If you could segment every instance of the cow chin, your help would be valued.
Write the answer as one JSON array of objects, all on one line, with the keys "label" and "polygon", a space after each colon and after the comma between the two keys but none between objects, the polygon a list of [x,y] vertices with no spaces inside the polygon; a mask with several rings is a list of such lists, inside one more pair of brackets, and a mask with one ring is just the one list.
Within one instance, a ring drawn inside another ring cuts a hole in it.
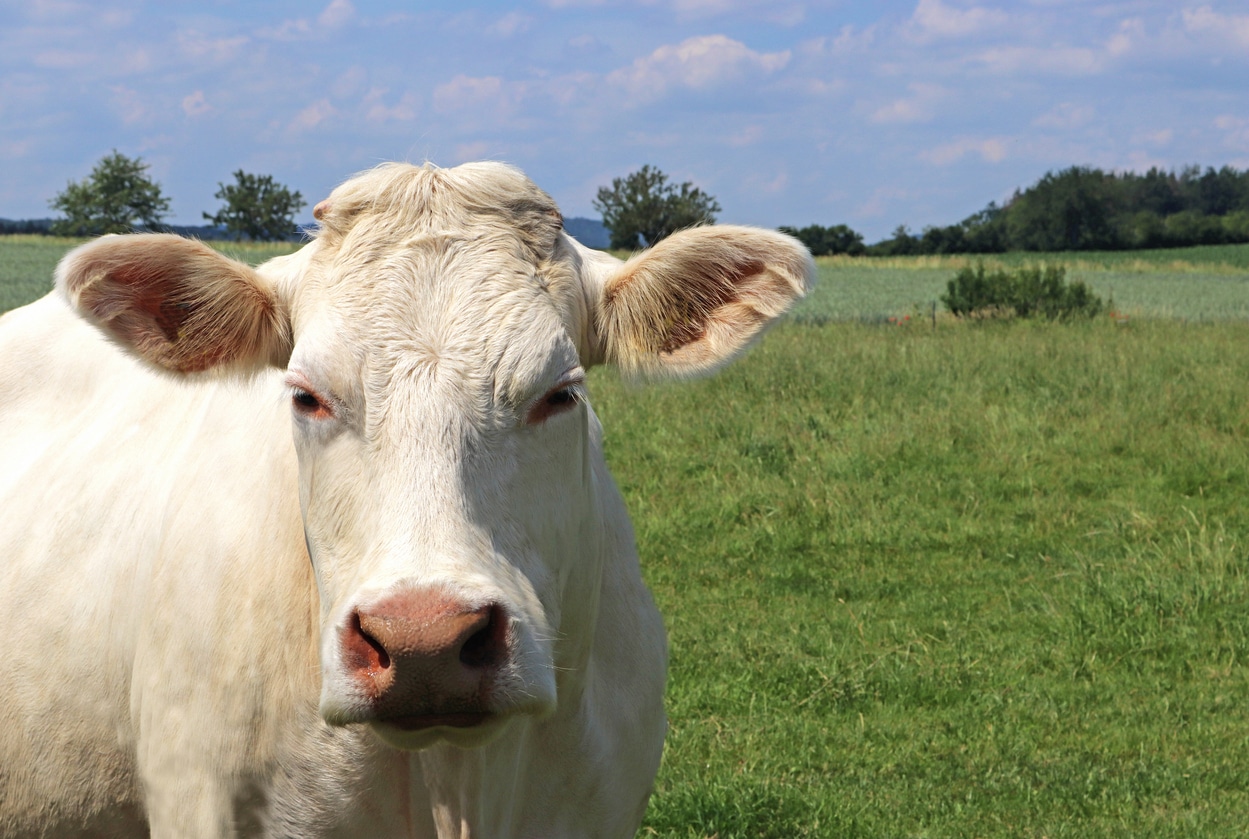
[{"label": "cow chin", "polygon": [[323,697],[320,711],[324,720],[334,727],[365,725],[383,742],[396,749],[415,751],[443,743],[463,748],[474,748],[486,745],[497,738],[514,721],[524,719],[541,720],[550,716],[555,710],[554,698],[540,700],[530,696],[524,703],[501,708],[494,702],[490,710],[441,709],[436,711],[408,712],[397,710],[382,710],[366,702],[357,701],[342,703]]},{"label": "cow chin", "polygon": [[384,743],[393,748],[409,751],[418,751],[443,743],[462,748],[475,748],[484,746],[496,739],[507,727],[512,716],[492,714],[456,714],[420,717],[398,718],[370,722],[369,729]]}]

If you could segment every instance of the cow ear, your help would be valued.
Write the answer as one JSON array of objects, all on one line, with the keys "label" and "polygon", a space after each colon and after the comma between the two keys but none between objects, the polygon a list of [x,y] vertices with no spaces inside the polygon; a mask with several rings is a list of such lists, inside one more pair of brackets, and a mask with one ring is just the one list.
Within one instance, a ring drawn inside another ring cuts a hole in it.
[{"label": "cow ear", "polygon": [[290,352],[289,319],[272,283],[245,264],[227,258],[200,242],[168,234],[107,236],[77,248],[60,261],[56,274],[56,285],[76,309],[122,347],[155,366],[176,373],[192,373],[215,368],[235,372],[250,372],[270,364],[283,365]]},{"label": "cow ear", "polygon": [[694,228],[678,232],[624,263],[617,272],[605,279],[595,317],[597,344],[605,361],[621,368],[626,374],[653,377],[691,375],[713,371],[742,351],[812,286],[816,271],[810,254],[798,241],[782,234],[756,228],[717,226]]}]

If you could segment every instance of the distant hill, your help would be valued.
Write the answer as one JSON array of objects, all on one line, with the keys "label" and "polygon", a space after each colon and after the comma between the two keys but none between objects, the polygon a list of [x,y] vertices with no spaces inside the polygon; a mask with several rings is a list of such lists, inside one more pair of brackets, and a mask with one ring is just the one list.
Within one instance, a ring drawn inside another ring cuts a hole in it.
[{"label": "distant hill", "polygon": [[565,231],[583,245],[590,248],[599,249],[607,249],[610,244],[610,233],[600,220],[578,217],[564,218],[564,227]]}]

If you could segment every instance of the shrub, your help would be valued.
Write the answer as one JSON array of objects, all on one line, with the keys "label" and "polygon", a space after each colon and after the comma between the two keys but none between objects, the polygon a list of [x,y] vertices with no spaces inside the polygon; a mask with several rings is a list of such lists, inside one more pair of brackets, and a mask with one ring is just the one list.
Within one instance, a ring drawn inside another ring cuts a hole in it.
[{"label": "shrub", "polygon": [[1081,281],[1066,283],[1064,266],[1027,267],[1011,272],[1000,270],[988,274],[982,263],[973,268],[963,268],[947,283],[947,292],[939,298],[951,312],[959,317],[992,313],[1011,313],[1019,317],[1045,317],[1051,319],[1064,319],[1078,316],[1095,317],[1105,309],[1104,302]]}]

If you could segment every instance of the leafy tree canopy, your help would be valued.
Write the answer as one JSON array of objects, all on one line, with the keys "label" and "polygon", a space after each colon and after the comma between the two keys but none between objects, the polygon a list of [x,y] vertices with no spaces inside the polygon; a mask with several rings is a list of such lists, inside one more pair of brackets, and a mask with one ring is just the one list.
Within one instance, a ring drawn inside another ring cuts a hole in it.
[{"label": "leafy tree canopy", "polygon": [[1186,167],[1177,172],[1152,168],[1146,172],[1108,172],[1094,168],[1077,166],[1046,174],[1032,186],[1016,192],[1004,206],[991,205],[959,223],[946,227],[927,227],[919,238],[899,227],[891,238],[869,246],[868,253],[875,255],[915,253],[985,253],[1012,250],[1039,251],[1067,251],[1164,247],[1249,242],[1249,169]]},{"label": "leafy tree canopy", "polygon": [[611,232],[611,247],[617,249],[634,249],[640,244],[650,247],[678,230],[698,225],[714,223],[721,206],[714,198],[687,181],[679,185],[669,183],[668,176],[658,169],[645,164],[641,169],[622,178],[613,179],[611,186],[600,188],[592,205],[602,214],[604,224]]},{"label": "leafy tree canopy", "polygon": [[832,226],[811,225],[799,229],[781,226],[779,230],[798,239],[815,256],[844,254],[857,255],[864,253],[865,247],[862,235],[843,224]]},{"label": "leafy tree canopy", "polygon": [[299,229],[293,218],[307,203],[298,191],[292,192],[285,186],[275,181],[271,175],[258,175],[246,173],[240,169],[234,173],[235,183],[227,185],[219,182],[219,188],[214,197],[224,202],[222,208],[215,214],[203,213],[204,218],[216,225],[223,227],[232,235],[255,241],[278,241],[292,238]]},{"label": "leafy tree canopy", "polygon": [[78,182],[71,182],[49,202],[52,209],[64,212],[65,218],[54,221],[52,228],[54,235],[83,236],[130,232],[140,226],[149,230],[160,229],[162,217],[169,212],[169,199],[162,194],[160,186],[147,176],[148,165],[139,158],[130,158],[114,150],[98,162],[88,177]]}]

